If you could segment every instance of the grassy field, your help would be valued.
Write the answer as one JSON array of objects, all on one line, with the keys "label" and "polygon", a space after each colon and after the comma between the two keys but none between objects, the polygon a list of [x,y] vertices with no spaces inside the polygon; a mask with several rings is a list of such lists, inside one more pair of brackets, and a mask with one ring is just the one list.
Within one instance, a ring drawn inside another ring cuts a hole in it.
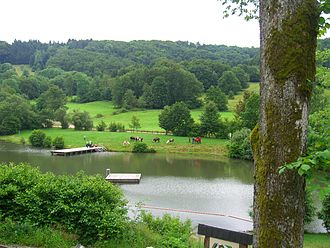
[{"label": "grassy field", "polygon": [[[102,101],[95,101],[97,102],[83,103],[85,104],[73,103],[68,103],[67,106],[69,109],[69,113],[76,109],[89,112],[93,120],[95,127],[99,122],[103,121],[108,124],[111,122],[118,122],[124,124],[125,128],[129,128],[130,123],[133,115],[137,116],[140,120],[141,130],[145,130],[158,131],[162,130],[158,125],[158,117],[161,111],[162,110],[144,110],[125,112],[127,113],[114,114],[116,110],[112,102]],[[226,112],[220,112],[221,118],[230,120],[234,118],[233,110],[238,102],[243,96],[243,92],[233,99],[229,100],[228,104],[230,111]],[[190,112],[195,121],[198,122],[200,117],[203,110],[201,109],[195,109]],[[257,92],[259,89],[259,83],[251,83],[247,90]],[[97,118],[97,114],[102,114],[104,117]]]},{"label": "grassy field", "polygon": [[[158,121],[158,117],[161,111],[162,110],[142,110],[126,112],[127,113],[113,114],[116,110],[111,102],[101,101],[95,101],[97,102],[83,103],[85,104],[72,103],[68,103],[67,106],[69,109],[69,113],[76,109],[89,112],[93,120],[95,126],[103,120],[104,122],[108,124],[111,122],[121,123],[124,124],[126,129],[128,129],[133,115],[137,116],[140,120],[141,130],[160,131],[165,131],[159,127]],[[198,122],[203,109],[195,109],[190,112],[195,121]],[[220,112],[222,118],[233,119],[234,116],[233,112]],[[102,114],[104,117],[97,118],[97,114]]]},{"label": "grassy field", "polygon": [[304,247],[307,248],[329,248],[330,246],[330,234],[305,234],[304,237]]},{"label": "grassy field", "polygon": [[[202,144],[191,144],[187,137],[168,136],[156,134],[128,133],[122,133],[103,131],[105,132],[91,131],[76,131],[72,129],[64,129],[52,128],[52,129],[43,129],[47,136],[54,138],[59,135],[64,138],[66,147],[80,147],[85,146],[84,136],[86,136],[87,141],[91,140],[94,144],[98,144],[106,147],[110,151],[125,151],[129,152],[132,150],[134,141],[128,146],[122,146],[123,141],[127,140],[129,141],[130,136],[138,136],[144,138],[143,142],[147,144],[149,147],[153,148],[158,152],[182,153],[187,154],[198,154],[213,157],[226,156],[227,152],[226,144],[227,140],[205,138],[202,140]],[[22,143],[23,138],[27,142],[32,131],[23,131],[19,134],[8,136],[1,136],[0,139],[16,143]],[[152,140],[154,137],[159,137],[162,141],[159,143],[153,143]],[[174,143],[170,144],[166,144],[166,141],[170,138],[174,138]]]}]

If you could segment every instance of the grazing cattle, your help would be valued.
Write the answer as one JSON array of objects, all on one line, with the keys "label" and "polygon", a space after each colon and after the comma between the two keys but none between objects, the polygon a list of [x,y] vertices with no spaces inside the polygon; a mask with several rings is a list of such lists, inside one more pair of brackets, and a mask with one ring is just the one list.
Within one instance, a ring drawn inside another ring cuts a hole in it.
[{"label": "grazing cattle", "polygon": [[131,136],[130,138],[131,142],[132,140],[137,141],[143,142],[143,138],[142,137],[138,137],[137,135],[137,137]]},{"label": "grazing cattle", "polygon": [[167,140],[166,144],[169,144],[174,142],[174,139],[172,137],[171,139]]},{"label": "grazing cattle", "polygon": [[159,143],[160,142],[160,138],[159,137],[155,137],[154,139],[153,137],[153,142],[158,142]]},{"label": "grazing cattle", "polygon": [[195,139],[194,137],[194,142],[198,144],[201,144],[202,139],[200,138],[202,137],[196,137]]},{"label": "grazing cattle", "polygon": [[130,142],[128,141],[124,141],[122,145],[125,146],[131,145],[130,144]]}]

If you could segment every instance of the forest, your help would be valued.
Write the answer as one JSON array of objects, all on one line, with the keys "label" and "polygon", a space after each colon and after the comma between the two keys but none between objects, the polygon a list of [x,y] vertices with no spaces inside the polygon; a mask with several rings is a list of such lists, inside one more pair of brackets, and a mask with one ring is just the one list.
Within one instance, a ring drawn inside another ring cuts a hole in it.
[{"label": "forest", "polygon": [[[12,134],[24,129],[32,129],[51,126],[51,120],[61,121],[64,117],[66,112],[65,105],[67,101],[80,103],[84,103],[101,100],[112,100],[115,106],[127,110],[139,108],[150,109],[160,109],[178,102],[183,102],[190,108],[197,108],[201,106],[203,94],[208,91],[210,96],[214,92],[218,93],[222,99],[217,100],[219,110],[225,110],[227,98],[232,97],[241,90],[248,87],[248,82],[259,82],[259,48],[251,48],[229,47],[221,45],[204,45],[186,42],[158,41],[133,41],[129,42],[111,41],[77,40],[70,40],[66,43],[51,42],[46,44],[35,40],[25,41],[16,40],[11,44],[0,41],[0,84],[1,88],[0,105],[1,116],[5,116],[0,123],[0,134]],[[26,65],[23,70],[18,70],[18,66]]]}]

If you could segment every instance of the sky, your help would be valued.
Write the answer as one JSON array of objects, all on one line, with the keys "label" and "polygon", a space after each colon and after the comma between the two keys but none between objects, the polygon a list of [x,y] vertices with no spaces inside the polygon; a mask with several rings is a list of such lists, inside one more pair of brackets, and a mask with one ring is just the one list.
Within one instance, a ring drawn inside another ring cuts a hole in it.
[{"label": "sky", "polygon": [[0,40],[12,43],[14,39],[21,40],[37,39],[43,42],[54,41],[66,42],[69,38],[74,39],[115,40],[125,41],[138,40],[162,40],[198,42],[202,44],[211,44],[247,47],[259,47],[259,26],[256,20],[247,22],[241,17],[231,17],[223,19],[223,7],[220,1],[214,0],[0,0],[1,13],[0,18]]}]

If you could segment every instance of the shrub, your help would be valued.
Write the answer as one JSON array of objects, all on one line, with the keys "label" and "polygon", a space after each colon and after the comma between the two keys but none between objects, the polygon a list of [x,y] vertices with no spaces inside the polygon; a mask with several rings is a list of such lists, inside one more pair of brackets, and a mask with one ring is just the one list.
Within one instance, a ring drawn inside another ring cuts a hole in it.
[{"label": "shrub", "polygon": [[161,235],[162,239],[161,238],[161,243],[155,247],[171,247],[182,248],[191,247],[191,242],[190,237],[192,232],[191,221],[189,220],[183,221],[182,223],[178,217],[173,217],[168,214],[164,214],[162,218],[156,217],[156,218],[151,215],[151,213],[147,213],[143,210],[140,215],[141,222],[147,225],[149,229]]},{"label": "shrub", "polygon": [[65,231],[77,234],[80,241],[89,244],[97,240],[112,239],[120,237],[126,229],[127,225],[127,209],[125,208],[126,202],[120,189],[112,184],[105,181],[103,177],[99,176],[87,176],[82,173],[72,176],[55,176],[51,173],[41,174],[39,170],[27,165],[22,164],[18,165],[0,165],[0,215],[2,219],[9,218],[18,223],[30,223],[35,226],[61,226]]},{"label": "shrub", "polygon": [[46,136],[43,142],[43,147],[47,148],[51,148],[52,144],[52,138],[50,136]]},{"label": "shrub", "polygon": [[54,138],[53,143],[52,143],[55,149],[63,149],[64,147],[64,141],[63,137],[58,137],[58,136]]},{"label": "shrub", "polygon": [[84,111],[85,112],[82,112],[78,110],[73,110],[72,117],[72,122],[75,127],[75,130],[91,130],[93,127],[93,122],[88,112]]},{"label": "shrub", "polygon": [[97,131],[104,131],[107,126],[105,122],[103,121],[102,121],[97,125],[96,129],[97,127]]},{"label": "shrub", "polygon": [[112,122],[110,123],[108,128],[110,132],[124,131],[125,130],[125,126],[121,123],[118,123]]},{"label": "shrub", "polygon": [[320,212],[318,213],[318,217],[323,220],[323,225],[326,229],[329,234],[330,232],[330,193],[326,195],[322,202],[322,208]]},{"label": "shrub", "polygon": [[148,148],[147,144],[140,142],[136,142],[133,147],[132,152],[137,153],[152,153],[157,152],[154,149],[150,148]]},{"label": "shrub", "polygon": [[46,138],[46,134],[40,130],[34,130],[29,137],[29,140],[32,146],[37,147],[43,147],[44,143],[44,139]]},{"label": "shrub", "polygon": [[234,133],[231,138],[230,143],[228,146],[229,152],[229,157],[232,158],[236,158],[240,159],[251,160],[253,159],[252,154],[252,150],[250,142],[250,136],[251,130],[247,128],[244,128],[240,130],[235,132]]},{"label": "shrub", "polygon": [[99,113],[98,114],[97,113],[95,117],[97,118],[101,118],[105,116],[104,115]]}]

